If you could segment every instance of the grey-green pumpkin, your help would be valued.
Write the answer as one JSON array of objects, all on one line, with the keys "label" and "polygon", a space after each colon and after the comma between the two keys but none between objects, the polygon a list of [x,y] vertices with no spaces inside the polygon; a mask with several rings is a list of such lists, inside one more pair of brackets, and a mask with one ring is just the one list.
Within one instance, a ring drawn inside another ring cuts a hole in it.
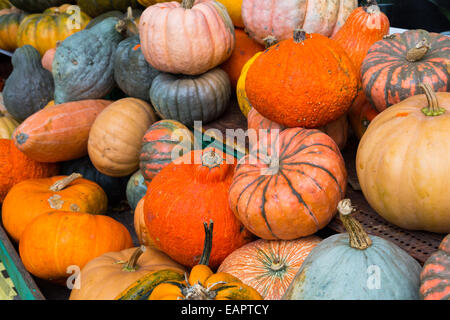
[{"label": "grey-green pumpkin", "polygon": [[71,101],[76,101],[88,99],[98,99],[107,95],[115,86],[113,64],[114,55],[118,45],[122,39],[126,28],[123,20],[114,17],[110,17],[90,29],[85,29],[74,34],[63,41],[56,50],[52,67],[52,71],[55,82],[55,103],[58,104]]},{"label": "grey-green pumpkin", "polygon": [[143,176],[140,170],[139,170],[133,174],[130,178],[127,185],[126,191],[126,195],[128,202],[130,206],[133,210],[135,209],[138,203],[145,195],[147,191],[147,185]]},{"label": "grey-green pumpkin", "polygon": [[219,68],[216,68],[198,76],[178,75],[163,73],[157,76],[153,81],[150,91],[150,99],[158,114],[164,119],[169,119],[176,120],[187,126],[193,127],[195,121],[200,121],[207,123],[218,119],[226,109],[229,104],[231,93],[231,86],[229,78],[226,72]]},{"label": "grey-green pumpkin", "polygon": [[41,56],[35,48],[29,45],[25,45],[14,52],[12,59],[13,70],[5,83],[3,91],[3,98],[5,107],[12,116],[19,121],[23,121],[34,113],[44,108],[49,101],[53,100],[54,92],[54,83],[52,75],[49,71],[43,68],[41,61]]},{"label": "grey-green pumpkin", "polygon": [[146,101],[150,101],[149,92],[154,78],[160,74],[160,72],[154,68],[146,61],[141,49],[138,35],[128,38],[122,41],[117,48],[114,60],[114,79],[121,90],[129,96],[141,99]]},{"label": "grey-green pumpkin", "polygon": [[18,8],[27,12],[41,13],[48,8],[62,5],[63,4],[73,4],[76,2],[73,0],[10,0],[11,4]]},{"label": "grey-green pumpkin", "polygon": [[345,199],[339,203],[340,218],[348,232],[331,236],[319,243],[310,253],[307,257],[283,296],[283,300],[419,300],[420,273],[421,265],[405,251],[393,243],[377,236],[367,235],[360,224],[355,218],[348,215],[352,210],[349,199]]}]

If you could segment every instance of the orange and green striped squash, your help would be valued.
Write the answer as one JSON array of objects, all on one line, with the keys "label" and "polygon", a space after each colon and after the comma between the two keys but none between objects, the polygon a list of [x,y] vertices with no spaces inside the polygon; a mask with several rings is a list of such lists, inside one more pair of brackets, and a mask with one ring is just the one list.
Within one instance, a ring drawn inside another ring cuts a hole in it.
[{"label": "orange and green striped squash", "polygon": [[19,28],[21,21],[27,16],[23,13],[8,13],[10,14],[0,15],[0,49],[8,51],[13,51],[18,47],[17,36]]}]

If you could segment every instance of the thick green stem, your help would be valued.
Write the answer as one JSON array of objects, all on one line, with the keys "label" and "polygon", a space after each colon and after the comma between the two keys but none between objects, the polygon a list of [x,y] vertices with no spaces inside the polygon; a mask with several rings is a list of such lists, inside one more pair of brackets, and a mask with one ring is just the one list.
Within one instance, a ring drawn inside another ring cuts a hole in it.
[{"label": "thick green stem", "polygon": [[438,116],[444,114],[446,110],[445,109],[440,107],[438,99],[434,91],[430,85],[428,84],[420,84],[420,86],[423,90],[426,96],[428,104],[428,106],[423,108],[422,109],[421,111],[427,116]]},{"label": "thick green stem", "polygon": [[350,247],[361,250],[364,250],[371,246],[372,241],[361,225],[358,220],[350,215],[356,210],[352,207],[350,199],[345,199],[340,201],[337,207],[342,222],[349,235],[349,243]]},{"label": "thick green stem", "polygon": [[204,227],[205,235],[204,246],[201,258],[199,264],[202,265],[209,265],[209,263],[212,247],[213,227],[213,222],[211,219],[209,225],[205,222],[204,223]]}]

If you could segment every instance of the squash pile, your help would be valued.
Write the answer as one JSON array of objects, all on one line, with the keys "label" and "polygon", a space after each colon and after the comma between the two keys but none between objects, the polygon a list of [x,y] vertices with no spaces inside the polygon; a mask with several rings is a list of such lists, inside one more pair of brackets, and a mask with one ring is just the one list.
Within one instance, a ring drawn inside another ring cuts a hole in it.
[{"label": "squash pile", "polygon": [[[66,286],[75,266],[80,271],[71,286],[70,300],[160,300],[449,299],[449,237],[423,268],[409,254],[390,241],[367,234],[352,213],[357,210],[347,198],[347,168],[342,152],[350,135],[357,137],[356,171],[363,195],[377,214],[400,228],[450,234],[450,64],[450,37],[419,29],[389,36],[390,22],[374,0],[358,8],[356,0],[316,1],[284,0],[181,0],[177,1],[145,0],[12,0],[0,2],[0,49],[12,52],[12,72],[3,85],[0,108],[0,195],[2,225],[18,248],[24,267],[35,277]],[[219,120],[233,104],[237,105],[247,123],[248,150],[239,160],[216,143],[208,146],[195,126]],[[316,234],[338,216],[348,232],[323,239]],[[108,215],[112,210],[127,206],[132,214],[132,229]]]}]

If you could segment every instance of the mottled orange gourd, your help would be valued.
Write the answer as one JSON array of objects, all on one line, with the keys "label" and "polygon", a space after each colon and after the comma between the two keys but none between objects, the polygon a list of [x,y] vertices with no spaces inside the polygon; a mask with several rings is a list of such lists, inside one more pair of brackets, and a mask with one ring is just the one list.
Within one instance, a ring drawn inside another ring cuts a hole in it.
[{"label": "mottled orange gourd", "polygon": [[251,235],[242,225],[230,209],[228,202],[228,192],[233,176],[236,160],[233,156],[226,155],[216,149],[208,148],[204,150],[196,150],[189,153],[166,166],[157,174],[149,184],[144,204],[145,220],[150,236],[158,248],[165,252],[174,260],[186,266],[192,267],[198,263],[202,252],[204,240],[203,223],[212,219],[215,225],[210,265],[213,269],[218,267],[225,257],[238,248],[251,240]]},{"label": "mottled orange gourd", "polygon": [[242,69],[247,62],[249,60],[257,53],[263,51],[265,47],[252,39],[248,36],[244,30],[240,29],[235,29],[236,39],[236,43],[235,48],[230,58],[226,62],[221,65],[221,68],[226,71],[229,76],[233,88],[236,88],[238,80],[241,74]]},{"label": "mottled orange gourd", "polygon": [[9,139],[0,139],[0,203],[4,201],[5,196],[14,185],[24,180],[36,178],[44,178],[58,174],[59,168],[58,164],[48,163],[43,163],[32,160],[15,147],[14,143]]},{"label": "mottled orange gourd", "polygon": [[265,300],[280,300],[307,256],[310,252],[321,240],[318,236],[311,236],[290,241],[277,240],[271,241],[260,239],[256,241],[249,243],[238,249],[228,256],[219,267],[218,272],[224,272],[235,276],[245,284],[257,290]]},{"label": "mottled orange gourd", "polygon": [[265,117],[287,127],[296,127],[315,128],[323,126],[337,119],[346,113],[357,93],[358,80],[352,63],[342,47],[333,40],[319,34],[308,34],[298,28],[294,33],[294,39],[282,41],[268,49],[262,54],[256,58],[247,73],[245,87],[247,96],[252,106]]}]

